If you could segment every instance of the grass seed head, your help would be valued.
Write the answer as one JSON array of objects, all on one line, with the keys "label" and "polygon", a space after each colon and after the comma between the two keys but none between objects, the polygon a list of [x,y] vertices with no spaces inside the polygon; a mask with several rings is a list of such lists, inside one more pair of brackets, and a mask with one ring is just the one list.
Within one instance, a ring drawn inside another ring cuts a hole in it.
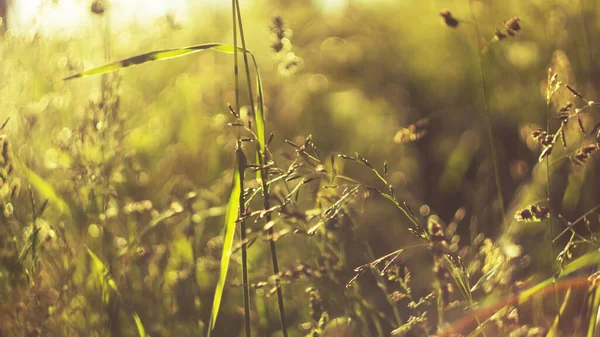
[{"label": "grass seed head", "polygon": [[519,34],[522,28],[520,23],[521,19],[520,18],[515,16],[511,18],[505,22],[504,27],[508,35],[513,36],[515,36]]},{"label": "grass seed head", "polygon": [[550,217],[550,210],[548,207],[535,204],[533,204],[525,208],[517,211],[515,215],[515,219],[520,222],[539,222]]},{"label": "grass seed head", "polygon": [[443,19],[445,24],[449,27],[454,28],[458,27],[459,26],[459,22],[457,19],[453,17],[451,13],[448,9],[443,9],[439,14]]}]

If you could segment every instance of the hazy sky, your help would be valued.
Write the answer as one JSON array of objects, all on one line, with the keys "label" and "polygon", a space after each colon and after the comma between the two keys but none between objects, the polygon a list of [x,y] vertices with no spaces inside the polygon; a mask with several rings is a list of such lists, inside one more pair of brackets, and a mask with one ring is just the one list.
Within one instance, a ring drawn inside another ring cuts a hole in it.
[{"label": "hazy sky", "polygon": [[[69,33],[89,23],[90,0],[13,0],[12,7],[9,12],[8,20],[10,28],[17,32],[25,32],[33,28],[44,33]],[[115,25],[133,23],[148,22],[155,18],[162,17],[169,13],[181,20],[185,20],[191,6],[206,8],[208,10],[230,5],[230,0],[112,0],[111,22]],[[334,10],[344,4],[348,0],[313,0],[327,10]]]}]

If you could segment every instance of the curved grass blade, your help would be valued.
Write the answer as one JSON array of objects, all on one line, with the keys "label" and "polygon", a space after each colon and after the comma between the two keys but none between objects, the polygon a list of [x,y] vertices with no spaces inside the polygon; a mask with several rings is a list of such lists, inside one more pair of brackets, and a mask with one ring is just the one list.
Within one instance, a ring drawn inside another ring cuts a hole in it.
[{"label": "curved grass blade", "polygon": [[13,161],[29,182],[43,197],[49,200],[51,204],[56,205],[60,213],[64,212],[70,216],[71,214],[70,209],[68,205],[64,200],[56,191],[52,186],[41,177],[30,169],[23,163],[17,160],[13,160]]},{"label": "curved grass blade", "polygon": [[38,235],[40,229],[41,228],[36,226],[31,232],[28,236],[26,241],[27,243],[19,255],[18,259],[22,264],[24,261],[30,252],[31,253],[34,267],[36,263],[35,251],[35,247],[37,243]]},{"label": "curved grass blade", "polygon": [[600,265],[600,252],[596,251],[592,251],[574,260],[565,266],[557,277],[551,277],[520,293],[518,297],[518,303],[522,304],[530,299],[541,290],[548,286],[557,280],[568,276],[582,270],[582,269],[594,266],[595,265]]},{"label": "curved grass blade", "polygon": [[[253,55],[252,57],[255,67],[257,86],[257,102],[255,119],[257,139],[259,146],[259,151],[257,151],[256,156],[257,162],[262,165],[266,165],[266,133],[265,129],[264,106],[263,97],[262,82],[258,66]],[[265,169],[262,169],[257,172],[257,179],[261,181],[266,182],[268,178],[267,173]],[[264,190],[268,192],[268,186],[265,182],[263,185]]]},{"label": "curved grass blade", "polygon": [[115,282],[110,274],[109,270],[97,256],[86,246],[87,251],[89,256],[90,256],[92,261],[92,265],[95,270],[99,272],[102,277],[100,278],[100,282],[103,287],[107,285],[111,289],[118,295],[120,295],[117,286]]},{"label": "curved grass blade", "polygon": [[260,150],[263,154],[265,153],[266,141],[265,121],[264,114],[264,102],[263,93],[262,82],[258,65],[254,56],[250,53],[249,53],[252,57],[253,62],[255,67],[257,86],[257,96],[256,119],[256,128],[259,146],[260,146]]},{"label": "curved grass blade", "polygon": [[561,323],[561,317],[564,317],[566,309],[571,299],[572,288],[568,288],[559,311],[556,316],[550,329],[546,335],[546,337],[556,337],[560,336],[562,332],[560,327]]},{"label": "curved grass blade", "polygon": [[600,334],[599,327],[600,329],[600,287],[596,286],[591,295],[590,304],[587,308],[591,311],[588,314],[588,328],[587,337],[598,337]]},{"label": "curved grass blade", "polygon": [[[207,50],[212,50],[224,53],[234,53],[236,47],[231,45],[216,43],[202,44],[179,48],[159,50],[145,53],[107,64],[81,72],[63,79],[68,80],[90,76],[109,73],[124,68],[151,62],[171,59]],[[249,51],[237,46],[237,50],[241,52],[247,52],[252,58],[256,74],[257,86],[257,98],[256,117],[257,137],[261,152],[264,153],[266,144],[263,91],[261,78],[258,65],[255,56]]]},{"label": "curved grass blade", "polygon": [[[138,55],[90,69],[65,78],[63,79],[65,80],[109,73],[124,68],[150,62],[171,59],[195,53],[206,50],[213,50],[225,53],[234,53],[234,47],[230,45],[226,45],[218,43],[208,43],[204,44],[191,46],[186,47],[153,51]],[[238,47],[238,50],[243,51],[243,49]]]},{"label": "curved grass blade", "polygon": [[208,337],[214,328],[219,311],[228,270],[229,266],[230,258],[232,251],[232,247],[238,216],[238,212],[240,205],[240,198],[242,191],[242,187],[243,179],[241,167],[245,166],[245,158],[242,150],[238,148],[235,155],[233,180],[229,199],[225,216],[223,248],[221,259],[219,279],[215,291],[208,330]]},{"label": "curved grass blade", "polygon": [[[565,267],[557,277],[551,277],[537,284],[518,294],[493,302],[484,305],[470,315],[463,317],[452,323],[441,331],[438,335],[442,335],[448,331],[460,331],[468,328],[475,321],[479,319],[485,319],[484,324],[489,321],[491,316],[503,308],[510,305],[523,305],[528,301],[533,300],[534,296],[549,296],[560,290],[567,290],[571,288],[590,287],[589,272],[588,268],[600,264],[600,252],[596,251],[592,251],[576,259]],[[598,315],[598,307],[600,303],[600,288],[596,288],[594,293],[589,295],[593,297],[588,308],[591,312],[589,315],[589,322],[587,336],[592,337],[596,330],[591,326],[596,324]],[[471,337],[478,336],[482,331],[480,325],[467,336]],[[550,335],[559,333],[556,328],[552,328]]]},{"label": "curved grass blade", "polygon": [[[103,300],[107,303],[110,296],[110,291],[114,292],[119,299],[121,296],[116,283],[110,274],[109,270],[93,251],[86,246],[87,253],[90,257],[92,262],[92,266],[100,275],[99,281],[103,289]],[[143,324],[137,313],[134,311],[132,315],[139,333],[140,337],[150,337],[146,332]]]},{"label": "curved grass blade", "polygon": [[144,326],[141,321],[141,320],[136,312],[133,315],[138,331],[140,337],[149,337],[151,336],[146,333]]}]

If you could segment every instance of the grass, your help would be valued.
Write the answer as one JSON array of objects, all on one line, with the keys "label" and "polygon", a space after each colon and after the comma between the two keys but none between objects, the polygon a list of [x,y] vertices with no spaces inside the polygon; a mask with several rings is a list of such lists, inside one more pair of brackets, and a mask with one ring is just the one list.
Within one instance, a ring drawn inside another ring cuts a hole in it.
[{"label": "grass", "polygon": [[[577,59],[594,56],[593,27],[584,15],[598,15],[585,5],[565,9],[562,17],[551,7],[453,2],[437,16],[416,4],[386,4],[373,8],[352,4],[340,15],[320,12],[310,4],[291,4],[289,9],[242,5],[232,0],[231,16],[215,12],[189,29],[168,25],[151,33],[136,31],[136,47],[112,31],[107,13],[93,10],[106,29],[100,42],[90,39],[64,41],[38,36],[28,40],[6,32],[0,46],[6,61],[0,94],[6,113],[0,128],[0,335],[13,336],[239,336],[592,336],[597,333],[600,196],[598,189],[597,151],[600,145],[596,83],[576,81],[594,65]],[[580,26],[565,28],[562,50],[555,50],[558,38],[539,32],[561,24],[560,18],[586,23],[584,40],[579,41]],[[384,20],[391,11],[399,14],[399,20]],[[85,52],[102,49],[102,57]]]}]

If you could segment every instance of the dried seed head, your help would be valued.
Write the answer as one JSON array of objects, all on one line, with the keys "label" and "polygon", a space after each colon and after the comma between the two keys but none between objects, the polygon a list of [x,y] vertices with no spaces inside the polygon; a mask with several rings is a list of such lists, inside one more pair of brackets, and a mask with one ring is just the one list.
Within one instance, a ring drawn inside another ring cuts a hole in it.
[{"label": "dried seed head", "polygon": [[569,102],[558,111],[559,113],[563,112],[567,112],[570,111],[573,105],[572,102]]},{"label": "dried seed head", "polygon": [[453,17],[451,13],[448,9],[443,9],[439,14],[443,19],[445,24],[449,27],[454,28],[458,27],[459,23],[459,21],[455,18]]},{"label": "dried seed head", "polygon": [[314,288],[310,287],[305,290],[309,295],[309,306],[311,313],[311,318],[316,322],[318,322],[325,311],[324,304],[318,290]]},{"label": "dried seed head", "polygon": [[548,133],[540,128],[537,128],[537,129],[531,132],[531,135],[534,140],[536,140],[540,141],[546,137],[547,134]]},{"label": "dried seed head", "polygon": [[91,8],[90,8],[93,13],[100,15],[104,13],[106,9],[105,2],[104,0],[94,0],[92,3]]},{"label": "dried seed head", "polygon": [[494,34],[494,40],[499,41],[506,38],[507,36],[506,34],[497,29],[496,30]]},{"label": "dried seed head", "polygon": [[516,220],[522,222],[539,222],[545,219],[550,217],[550,209],[547,207],[534,204],[529,206],[516,212],[515,217]]},{"label": "dried seed head", "polygon": [[583,125],[583,123],[581,119],[578,114],[577,119],[579,128],[583,135],[585,135],[586,134],[585,129]]},{"label": "dried seed head", "polygon": [[9,121],[11,117],[12,116],[8,116],[0,126],[0,130],[3,130],[5,128]]},{"label": "dried seed head", "polygon": [[592,144],[584,146],[577,151],[575,155],[575,164],[579,165],[583,165],[590,157],[593,153],[597,151],[599,146],[598,144]]},{"label": "dried seed head", "polygon": [[280,75],[284,76],[288,76],[292,75],[302,68],[304,64],[304,60],[296,55],[292,52],[288,52],[282,61],[278,66],[278,71]]},{"label": "dried seed head", "polygon": [[272,21],[272,24],[270,28],[272,32],[276,37],[279,41],[286,37],[285,25],[283,20],[281,16],[275,16]]},{"label": "dried seed head", "polygon": [[513,17],[508,20],[504,23],[504,27],[508,35],[513,36],[514,36],[518,35],[522,28],[520,23],[521,19],[518,17]]},{"label": "dried seed head", "polygon": [[291,32],[290,30],[286,29],[284,22],[281,16],[277,16],[273,18],[272,23],[270,27],[272,34],[272,41],[271,47],[275,53],[281,52],[286,46],[290,46],[289,36]]},{"label": "dried seed head", "polygon": [[574,96],[579,98],[582,99],[583,99],[583,95],[576,91],[573,87],[569,85],[565,85],[565,86]]}]

